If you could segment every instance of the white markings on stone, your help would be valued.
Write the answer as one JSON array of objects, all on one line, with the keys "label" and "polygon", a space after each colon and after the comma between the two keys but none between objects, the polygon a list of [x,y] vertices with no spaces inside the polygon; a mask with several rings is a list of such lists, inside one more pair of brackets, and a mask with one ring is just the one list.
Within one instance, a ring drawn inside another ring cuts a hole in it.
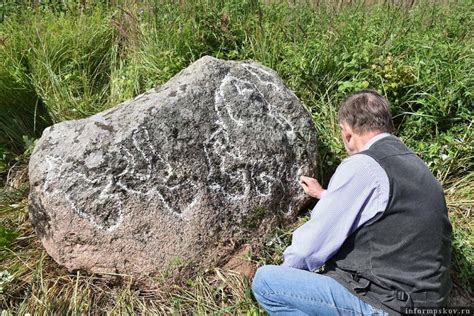
[{"label": "white markings on stone", "polygon": [[264,192],[259,189],[257,185],[256,188],[256,189],[259,194],[259,195],[266,196],[270,196],[271,194],[271,188],[272,186],[277,180],[273,177],[269,175],[264,172],[262,172],[258,177],[263,184],[264,184],[266,191]]},{"label": "white markings on stone", "polygon": [[[242,169],[229,172],[226,167],[234,165],[231,163],[227,163],[226,160],[234,160],[235,163],[245,162],[238,147],[230,148],[233,143],[230,141],[228,131],[230,127],[228,124],[235,124],[232,128],[237,129],[243,128],[245,121],[241,118],[236,117],[234,112],[231,107],[232,103],[226,101],[226,92],[230,89],[234,88],[238,95],[249,98],[253,92],[260,94],[262,102],[269,108],[265,113],[274,120],[285,130],[291,144],[295,140],[294,127],[288,119],[277,111],[274,106],[267,101],[264,94],[260,91],[255,83],[237,77],[229,73],[223,79],[215,92],[214,99],[214,109],[217,115],[217,119],[215,123],[217,126],[217,130],[213,132],[205,142],[204,151],[207,163],[209,167],[209,173],[207,177],[208,182],[216,172],[215,165],[223,176],[228,176],[231,181],[242,184],[243,190],[241,194],[227,192],[219,183],[213,183],[208,186],[213,191],[222,193],[229,201],[241,200],[247,196],[251,189],[251,180],[249,176],[256,176]],[[266,76],[272,77],[272,74],[260,68],[254,67],[253,65],[242,63],[243,67],[257,80],[267,87],[270,87],[277,91],[281,90],[281,87],[273,82],[262,78]],[[265,189],[261,190],[259,186],[255,186],[256,193],[260,196],[269,196],[273,185],[279,181],[282,186],[281,180],[269,175],[264,170],[257,177]],[[213,157],[218,158],[218,164],[213,163]],[[244,165],[252,164],[251,160]],[[212,153],[208,151],[212,148]]]},{"label": "white markings on stone", "polygon": [[[189,187],[193,185],[189,180],[170,186],[164,185],[162,189],[156,187],[146,191],[139,190],[140,184],[150,180],[153,174],[153,156],[163,165],[166,171],[162,183],[166,183],[173,174],[173,169],[170,163],[159,154],[152,145],[148,131],[144,127],[131,132],[131,141],[133,149],[122,146],[110,154],[121,158],[125,165],[123,170],[118,175],[113,175],[112,170],[113,166],[109,165],[100,172],[94,171],[89,175],[77,170],[71,170],[75,178],[74,183],[65,183],[66,190],[57,189],[62,185],[55,185],[51,191],[52,181],[65,181],[62,177],[65,165],[61,158],[48,155],[45,158],[47,165],[47,171],[42,188],[44,192],[66,202],[74,213],[86,220],[97,229],[111,232],[117,229],[122,223],[124,218],[123,209],[123,194],[137,195],[150,201],[154,199],[160,201],[166,211],[177,217],[182,218],[183,214],[173,209],[160,190],[168,190],[173,191],[178,190],[185,185]],[[81,196],[73,198],[72,194],[79,194],[87,190],[88,188],[99,195],[95,200],[96,208],[104,207],[104,211],[110,211],[114,216],[110,225],[101,222],[100,213],[95,216],[84,210],[92,206],[86,204],[85,200]],[[94,153],[84,160],[84,167],[89,169],[99,166],[104,158],[101,153]],[[138,180],[137,188],[131,187],[127,182],[127,178]],[[189,210],[189,204],[182,209]],[[140,161],[146,164],[139,166]],[[111,159],[105,159],[108,163]]]},{"label": "white markings on stone", "polygon": [[[87,220],[98,229],[111,232],[120,227],[124,220],[123,207],[124,194],[134,195],[149,201],[153,200],[161,202],[164,210],[179,218],[186,217],[201,200],[204,193],[196,188],[195,192],[202,192],[195,195],[191,202],[177,210],[165,199],[165,193],[176,192],[184,187],[189,188],[197,185],[192,181],[186,180],[174,185],[167,184],[171,177],[176,175],[168,157],[164,158],[154,146],[147,129],[142,127],[131,132],[131,148],[121,146],[102,157],[102,153],[94,153],[85,159],[83,168],[88,168],[90,172],[72,171],[77,180],[69,184],[63,183],[68,188],[60,192],[56,183],[52,191],[53,181],[61,183],[69,180],[60,178],[66,166],[60,158],[46,155],[47,171],[43,185],[43,191],[47,194],[52,194],[66,201],[77,215]],[[271,195],[274,184],[284,185],[278,174],[271,175],[261,168],[257,168],[258,173],[254,174],[255,167],[268,165],[268,161],[253,160],[243,156],[237,142],[231,141],[229,131],[247,128],[245,118],[239,116],[229,99],[235,91],[239,97],[248,99],[255,93],[259,93],[262,104],[269,109],[265,113],[269,120],[273,120],[285,130],[290,141],[295,140],[294,128],[290,121],[275,108],[258,88],[261,84],[276,91],[281,90],[281,85],[271,81],[272,73],[244,62],[243,66],[257,82],[241,79],[229,73],[222,80],[214,95],[214,108],[217,118],[215,122],[217,129],[204,141],[204,156],[209,167],[208,188],[214,192],[218,192],[229,201],[238,201],[248,197],[252,189],[252,184],[258,181],[260,185],[254,185],[257,196],[266,197]],[[101,221],[101,217],[85,212],[90,207],[80,195],[88,187],[98,194],[95,207],[105,207],[103,211],[115,216],[107,223]],[[164,174],[160,180],[162,184],[146,190],[146,182],[151,180],[156,173],[164,170]],[[114,166],[110,165],[111,158],[120,158],[124,169],[118,174],[112,174]],[[100,171],[90,170],[102,165],[105,161],[108,165]],[[234,185],[235,190],[229,191],[223,183]],[[213,176],[218,180],[211,182]],[[161,170],[155,170],[159,164]]]},{"label": "white markings on stone", "polygon": [[[151,178],[152,174],[152,165],[150,157],[146,154],[138,143],[137,137],[137,133],[135,133],[139,130],[134,130],[132,133],[132,140],[135,147],[141,154],[143,158],[147,163],[147,172],[144,179],[142,180],[148,180]],[[144,135],[148,144],[150,141],[148,132],[146,129],[142,129],[143,133],[143,137]],[[154,151],[153,149],[152,152]]]},{"label": "white markings on stone", "polygon": [[201,193],[196,194],[192,201],[181,213],[183,217],[189,217],[190,214],[192,214],[193,210],[200,201],[201,201],[203,193],[202,194],[202,190]]},{"label": "white markings on stone", "polygon": [[101,152],[95,152],[91,154],[85,159],[85,165],[90,169],[97,167],[103,162],[103,157]]},{"label": "white markings on stone", "polygon": [[[172,208],[166,200],[163,194],[159,189],[155,188],[145,191],[136,190],[130,187],[121,180],[127,175],[134,177],[138,177],[140,181],[145,182],[150,180],[153,174],[153,168],[152,157],[155,157],[166,166],[166,175],[162,181],[164,183],[169,180],[173,173],[173,169],[170,163],[161,156],[155,149],[151,141],[148,130],[143,128],[132,131],[132,142],[135,149],[139,152],[146,164],[146,174],[139,173],[135,170],[136,164],[136,160],[126,147],[122,147],[127,154],[132,157],[131,161],[127,160],[127,166],[123,172],[117,176],[119,177],[117,184],[120,188],[129,194],[133,194],[145,197],[149,201],[156,198],[161,202],[165,209],[173,215],[182,218],[182,213],[178,212]],[[171,187],[166,186],[164,187],[170,190],[175,190],[188,183],[186,182]],[[144,140],[141,145],[137,135],[139,132]],[[144,146],[146,146],[149,150],[150,154],[146,153]],[[130,171],[129,166],[132,162],[133,167]]]},{"label": "white markings on stone", "polygon": [[95,185],[96,184],[100,182],[100,179],[98,178],[92,180],[84,175],[83,173],[80,173],[74,170],[73,172],[72,170],[72,174],[80,178],[89,184]]},{"label": "white markings on stone", "polygon": [[[71,197],[71,193],[66,190],[61,190],[57,188],[53,188],[50,192],[49,188],[51,179],[54,178],[60,181],[64,170],[64,163],[61,158],[48,155],[44,158],[48,164],[48,170],[43,186],[43,190],[47,196],[49,195],[59,199],[65,200],[69,205],[74,213],[87,220],[96,228],[101,230],[112,231],[116,229],[119,226],[123,219],[122,210],[122,202],[114,196],[115,202],[119,204],[117,207],[118,211],[118,218],[112,226],[106,227],[98,222],[89,214],[83,211],[83,209],[77,205],[78,201],[76,201]],[[98,178],[92,180],[88,178],[83,174],[76,171],[71,172],[86,183],[92,185],[99,183],[102,179]],[[104,189],[103,189],[99,195],[99,201],[107,202],[106,198],[110,197],[105,192],[111,187],[111,181]],[[69,188],[75,187],[77,182],[69,183]]]},{"label": "white markings on stone", "polygon": [[214,108],[217,115],[217,119],[215,123],[218,127],[216,131],[205,141],[204,151],[209,168],[209,171],[207,179],[210,180],[215,171],[213,162],[207,148],[209,145],[213,150],[213,156],[218,157],[219,161],[217,165],[221,174],[228,176],[231,181],[243,184],[244,189],[241,194],[233,194],[224,189],[219,183],[215,183],[210,184],[209,188],[214,191],[222,193],[228,200],[234,201],[243,199],[247,196],[251,188],[247,173],[242,169],[230,172],[225,168],[233,163],[226,163],[226,159],[233,160],[238,163],[244,160],[238,147],[231,149],[232,143],[229,137],[228,130],[230,128],[226,122],[226,115],[240,129],[243,125],[244,121],[240,119],[235,118],[229,103],[226,102],[226,88],[232,85],[237,88],[238,93],[243,93],[243,90],[238,88],[236,84],[240,79],[227,74],[222,81],[214,96]]},{"label": "white markings on stone", "polygon": [[[232,81],[238,80],[240,80],[232,76],[226,75],[221,83],[221,84],[218,90],[216,90],[215,97],[215,102],[214,104],[215,110],[218,114],[220,118],[222,118],[222,114],[219,109],[223,106],[227,112],[228,115],[231,120],[235,122],[238,126],[243,126],[241,125],[245,122],[243,120],[237,119],[234,117],[232,109],[230,108],[230,104],[229,104],[225,102],[224,87],[226,87],[232,84],[237,87]],[[243,94],[242,93],[238,87],[237,89],[239,94]],[[222,123],[224,122],[222,121],[218,121]]]},{"label": "white markings on stone", "polygon": [[[264,102],[269,105],[269,112],[268,114],[276,120],[286,130],[286,134],[291,144],[294,141],[296,136],[294,132],[294,127],[288,119],[283,115],[277,111],[273,105],[267,102],[265,98],[263,98]],[[268,80],[264,80],[259,72],[260,72],[267,76],[272,77],[271,73],[261,68],[259,68],[247,63],[243,63],[242,66],[252,75],[260,82],[264,85],[273,87],[277,92],[282,88],[273,82]],[[255,87],[263,97],[263,95],[257,87]],[[290,126],[290,130],[286,129]]]},{"label": "white markings on stone", "polygon": [[267,71],[261,68],[259,68],[247,63],[243,63],[242,66],[262,83],[267,86],[273,87],[272,88],[276,91],[282,90],[281,89],[281,87],[277,85],[273,82],[268,80],[264,80],[259,72],[260,72],[267,76],[272,77],[273,75]]}]

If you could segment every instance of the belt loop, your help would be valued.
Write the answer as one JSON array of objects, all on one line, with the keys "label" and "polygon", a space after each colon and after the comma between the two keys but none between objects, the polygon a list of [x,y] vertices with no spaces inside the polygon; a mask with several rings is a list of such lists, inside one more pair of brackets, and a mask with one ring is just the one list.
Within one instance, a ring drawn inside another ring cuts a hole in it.
[{"label": "belt loop", "polygon": [[396,293],[397,300],[402,301],[406,301],[408,297],[407,298],[407,294],[403,291],[397,290]]},{"label": "belt loop", "polygon": [[360,278],[360,276],[357,272],[353,272],[352,275],[352,279],[357,282],[359,282]]}]

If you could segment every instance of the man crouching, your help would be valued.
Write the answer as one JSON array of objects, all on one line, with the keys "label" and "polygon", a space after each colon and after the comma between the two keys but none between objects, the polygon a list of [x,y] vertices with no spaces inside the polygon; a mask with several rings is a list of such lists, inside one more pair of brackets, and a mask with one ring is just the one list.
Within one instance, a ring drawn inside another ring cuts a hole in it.
[{"label": "man crouching", "polygon": [[[316,179],[302,176],[299,182],[307,194],[320,200],[312,211],[310,220],[294,231],[291,244],[284,252],[284,263],[280,266],[268,265],[258,268],[252,284],[252,289],[257,300],[265,310],[274,315],[400,315],[406,308],[421,307],[437,307],[445,305],[452,285],[448,268],[451,257],[451,225],[449,221],[442,187],[421,159],[392,134],[393,126],[388,101],[375,91],[365,89],[350,95],[342,104],[338,113],[342,139],[349,157],[342,161],[330,181],[327,190],[323,189]],[[324,270],[317,273],[310,272],[320,268],[324,263]]]}]

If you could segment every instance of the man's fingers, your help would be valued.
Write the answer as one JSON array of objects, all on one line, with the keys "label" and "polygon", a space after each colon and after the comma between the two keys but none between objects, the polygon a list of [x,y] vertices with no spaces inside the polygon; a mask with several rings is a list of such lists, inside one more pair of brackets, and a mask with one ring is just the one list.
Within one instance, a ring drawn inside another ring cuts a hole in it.
[{"label": "man's fingers", "polygon": [[300,179],[300,181],[303,181],[308,184],[312,182],[314,183],[318,181],[314,178],[309,177],[305,176],[301,176]]},{"label": "man's fingers", "polygon": [[302,177],[304,176],[300,177],[299,183],[303,183],[307,184],[309,183],[308,179],[310,178],[306,177]]},{"label": "man's fingers", "polygon": [[304,190],[306,192],[308,188],[308,186],[304,181],[300,181],[299,183]]}]

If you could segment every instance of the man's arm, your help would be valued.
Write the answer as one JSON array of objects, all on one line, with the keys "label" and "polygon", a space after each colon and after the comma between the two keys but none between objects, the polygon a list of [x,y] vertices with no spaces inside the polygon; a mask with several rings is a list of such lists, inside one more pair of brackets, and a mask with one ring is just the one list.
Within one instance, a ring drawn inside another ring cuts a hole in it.
[{"label": "man's arm", "polygon": [[366,155],[353,155],[342,162],[331,179],[327,190],[320,194],[321,198],[311,213],[311,219],[293,232],[292,244],[284,252],[284,260],[283,265],[306,270],[313,270],[320,267],[333,255],[337,252],[347,237],[359,227],[371,220],[376,220],[384,211],[388,202],[389,184],[386,173],[375,160]]}]

